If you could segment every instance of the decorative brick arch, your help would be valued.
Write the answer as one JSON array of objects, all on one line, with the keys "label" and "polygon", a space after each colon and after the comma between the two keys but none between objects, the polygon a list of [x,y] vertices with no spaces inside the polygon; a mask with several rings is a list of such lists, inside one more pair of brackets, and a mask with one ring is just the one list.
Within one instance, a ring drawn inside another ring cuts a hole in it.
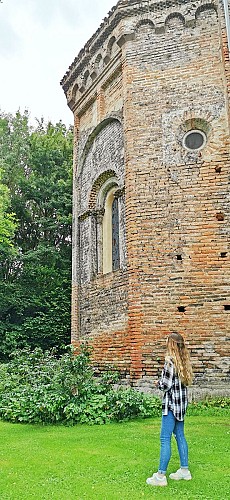
[{"label": "decorative brick arch", "polygon": [[216,18],[217,14],[217,8],[215,4],[211,3],[204,3],[203,5],[199,6],[195,12],[195,16],[196,20],[204,14],[204,18],[205,18],[205,14],[210,16],[211,15],[215,15]]},{"label": "decorative brick arch", "polygon": [[183,29],[185,26],[185,19],[183,15],[181,13],[177,12],[172,12],[174,13],[169,14],[165,20],[165,26],[166,30],[169,29]]},{"label": "decorative brick arch", "polygon": [[88,207],[89,209],[90,210],[98,208],[99,209],[101,208],[101,204],[99,201],[97,204],[98,197],[101,189],[105,183],[111,179],[112,179],[114,184],[112,185],[117,185],[118,187],[118,181],[116,177],[115,172],[111,170],[109,170],[102,173],[95,182],[91,190]]}]

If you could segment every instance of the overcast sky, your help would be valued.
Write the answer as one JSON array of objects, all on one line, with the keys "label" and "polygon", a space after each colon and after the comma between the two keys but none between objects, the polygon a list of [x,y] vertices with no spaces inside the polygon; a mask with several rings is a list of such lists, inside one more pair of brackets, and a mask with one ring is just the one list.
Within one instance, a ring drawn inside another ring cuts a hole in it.
[{"label": "overcast sky", "polygon": [[0,5],[0,106],[1,111],[14,113],[18,108],[23,112],[26,107],[30,112],[31,119],[44,117],[45,121],[50,120],[54,122],[61,120],[68,125],[73,123],[72,113],[67,106],[64,93],[60,85],[60,81],[78,53],[98,27],[108,12],[117,2],[116,0],[4,0]]}]

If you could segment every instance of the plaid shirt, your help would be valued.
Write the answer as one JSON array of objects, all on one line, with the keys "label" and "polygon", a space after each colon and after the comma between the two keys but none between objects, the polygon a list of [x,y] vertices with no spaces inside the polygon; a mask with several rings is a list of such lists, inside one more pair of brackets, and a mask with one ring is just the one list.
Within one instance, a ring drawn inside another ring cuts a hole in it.
[{"label": "plaid shirt", "polygon": [[169,410],[171,410],[178,421],[183,421],[187,407],[188,402],[187,393],[187,387],[182,384],[179,378],[175,372],[173,362],[171,358],[167,358],[159,381],[158,386],[160,390],[164,391],[163,399],[162,404],[162,414],[167,415]]}]

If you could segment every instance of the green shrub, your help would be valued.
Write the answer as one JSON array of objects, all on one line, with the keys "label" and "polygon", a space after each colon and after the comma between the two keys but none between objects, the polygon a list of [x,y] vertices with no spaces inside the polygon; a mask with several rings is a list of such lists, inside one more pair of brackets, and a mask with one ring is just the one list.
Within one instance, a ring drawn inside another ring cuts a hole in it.
[{"label": "green shrub", "polygon": [[161,402],[158,398],[151,396],[146,395],[141,392],[136,391],[131,388],[126,389],[120,388],[116,391],[109,391],[107,399],[107,403],[111,409],[111,414],[112,420],[118,421],[127,420],[136,417],[140,417],[145,418],[159,416],[161,413]]},{"label": "green shrub", "polygon": [[118,382],[118,374],[113,371],[107,371],[100,378],[95,376],[94,370],[90,363],[91,349],[84,344],[79,355],[75,356],[70,349],[58,359],[53,351],[43,353],[41,349],[17,351],[13,354],[10,363],[0,365],[0,417],[11,422],[38,423],[62,423],[72,425],[78,423],[101,424],[111,421],[127,420],[136,417],[144,418],[160,414],[161,403],[159,399],[148,396],[131,389],[119,388],[114,390],[114,384]]},{"label": "green shrub", "polygon": [[[54,351],[48,351],[44,353],[41,349],[17,351],[13,354],[10,363],[0,364],[0,418],[13,422],[54,424],[59,423],[73,425],[78,423],[103,424],[112,421],[121,421],[139,417],[143,418],[161,416],[161,402],[159,398],[147,395],[130,388],[126,388],[121,386],[116,389],[119,377],[117,372],[108,370],[100,377],[96,376],[90,361],[91,355],[91,349],[86,345],[81,347],[80,354],[76,357],[70,347],[61,357],[57,357]],[[229,414],[229,398],[208,398],[203,401],[191,403],[188,408],[188,415],[204,415]]]},{"label": "green shrub", "polygon": [[199,415],[204,415],[206,414],[210,416],[219,414],[224,415],[229,414],[230,410],[230,398],[226,397],[217,397],[215,398],[207,397],[203,400],[199,401],[194,401],[188,406],[188,410],[187,414],[192,416]]}]

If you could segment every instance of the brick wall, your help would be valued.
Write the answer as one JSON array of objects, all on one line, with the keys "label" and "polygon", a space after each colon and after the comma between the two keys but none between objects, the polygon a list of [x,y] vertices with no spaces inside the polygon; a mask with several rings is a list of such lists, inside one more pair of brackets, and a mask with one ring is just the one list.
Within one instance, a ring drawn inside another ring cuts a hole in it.
[{"label": "brick wall", "polygon": [[[63,79],[62,84],[75,117],[76,128],[74,184],[73,293],[73,342],[88,338],[93,343],[95,360],[99,366],[113,362],[136,381],[154,378],[159,372],[164,352],[166,335],[173,329],[184,334],[188,342],[197,379],[214,383],[227,380],[229,373],[229,170],[230,163],[229,120],[230,64],[221,2],[214,2],[207,5],[200,1],[172,2],[140,1],[120,1],[88,43]],[[116,173],[118,187],[125,188],[122,204],[124,232],[123,249],[123,265],[120,270],[106,275],[91,272],[93,259],[92,250],[95,246],[92,225],[92,213],[88,214],[90,195],[94,186],[99,189],[101,175],[109,171]],[[198,151],[188,151],[183,144],[185,133],[192,129],[202,130],[207,138],[206,146]],[[87,69],[88,74],[87,83],[83,77]]]}]

